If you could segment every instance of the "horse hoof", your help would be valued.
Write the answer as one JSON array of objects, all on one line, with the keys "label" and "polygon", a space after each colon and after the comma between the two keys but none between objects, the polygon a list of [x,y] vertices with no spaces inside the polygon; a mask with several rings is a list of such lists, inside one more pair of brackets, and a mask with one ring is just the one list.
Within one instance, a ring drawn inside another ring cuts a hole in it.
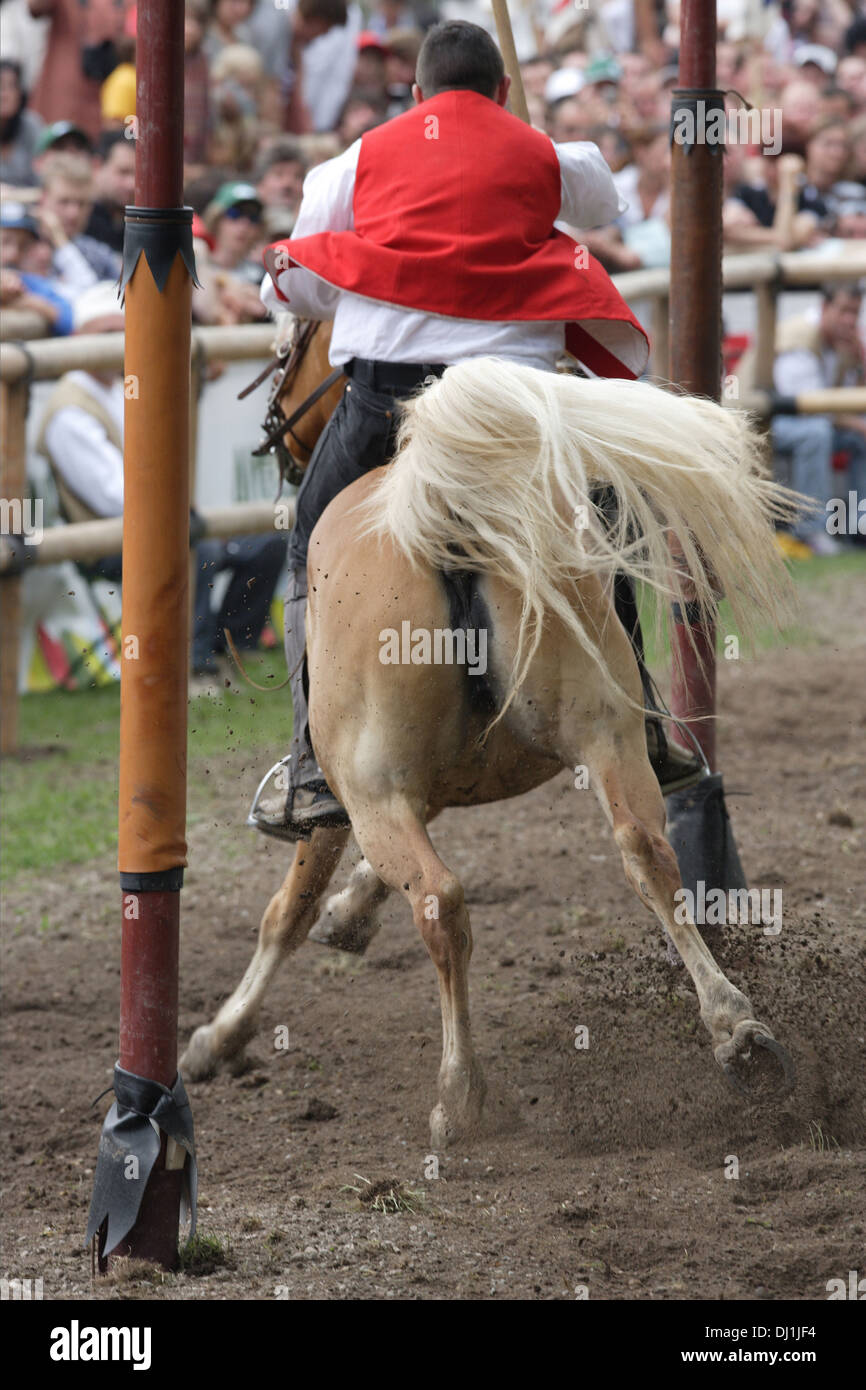
[{"label": "horse hoof", "polygon": [[[715,1056],[727,1080],[740,1094],[750,1099],[757,1099],[768,1092],[777,1096],[786,1094],[793,1089],[795,1082],[795,1070],[793,1061],[786,1049],[776,1040],[766,1026],[755,1020],[745,1020],[737,1024],[730,1040],[716,1047]],[[778,1065],[768,1069],[761,1064],[773,1057]],[[763,1057],[752,1049],[757,1049],[770,1057]]]},{"label": "horse hoof", "polygon": [[212,1077],[217,1069],[217,1062],[214,1053],[212,1039],[212,1029],[210,1025],[205,1025],[198,1028],[193,1034],[179,1062],[179,1070],[185,1079],[191,1081],[203,1081]]},{"label": "horse hoof", "polygon": [[308,940],[324,945],[332,949],[360,956],[365,954],[368,946],[381,927],[379,922],[373,918],[341,920],[326,910],[308,933]]}]

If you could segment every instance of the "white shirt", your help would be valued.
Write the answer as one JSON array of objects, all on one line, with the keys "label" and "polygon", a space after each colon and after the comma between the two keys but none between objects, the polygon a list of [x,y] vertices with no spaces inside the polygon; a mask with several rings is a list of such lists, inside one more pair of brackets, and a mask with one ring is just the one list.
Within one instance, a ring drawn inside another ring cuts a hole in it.
[{"label": "white shirt", "polygon": [[[495,355],[550,371],[564,352],[565,323],[493,322],[444,317],[385,304],[333,287],[303,267],[291,267],[278,275],[279,289],[289,302],[279,301],[270,276],[265,276],[260,297],[272,314],[288,310],[300,317],[334,321],[329,356],[335,367],[354,357],[383,361],[452,364],[470,356]],[[609,167],[597,146],[587,141],[554,145],[560,163],[562,192],[559,222],[586,228],[607,225],[627,206],[617,193]],[[360,139],[338,157],[313,168],[305,178],[302,203],[292,236],[298,238],[322,232],[352,230],[354,182],[361,145]]]},{"label": "white shirt", "polygon": [[[95,417],[79,406],[68,406],[56,412],[46,429],[45,442],[55,466],[72,492],[99,517],[112,517],[123,515],[123,454],[109,439],[104,428]],[[84,371],[72,371],[68,378],[94,398],[117,424],[121,439],[123,435],[124,391],[120,378],[108,387]]]},{"label": "white shirt", "polygon": [[638,189],[639,171],[636,165],[628,165],[611,176],[624,205],[620,219],[620,226],[624,229],[641,223],[650,218],[663,218],[667,213],[670,197],[669,192],[663,192],[658,195],[648,215],[644,214],[643,208]]},{"label": "white shirt", "polygon": [[328,132],[335,128],[350,92],[357,59],[357,40],[363,28],[363,14],[358,4],[348,4],[346,25],[332,27],[309,43],[304,50],[302,66],[302,88],[304,102],[310,114],[315,132]]}]

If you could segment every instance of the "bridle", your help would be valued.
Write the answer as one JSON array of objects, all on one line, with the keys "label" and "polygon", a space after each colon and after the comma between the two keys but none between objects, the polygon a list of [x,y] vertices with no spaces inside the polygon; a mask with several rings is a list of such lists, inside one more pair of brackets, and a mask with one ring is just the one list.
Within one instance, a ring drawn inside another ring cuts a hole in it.
[{"label": "bridle", "polygon": [[294,427],[308,412],[343,376],[343,368],[337,367],[318,385],[290,415],[286,416],[280,399],[291,387],[320,324],[319,320],[297,320],[292,338],[278,348],[275,356],[255,379],[238,394],[238,399],[243,399],[260,385],[273,370],[274,376],[268,400],[264,426],[265,436],[253,453],[254,458],[274,453],[278,463],[281,479],[295,485],[299,484],[303,476],[303,470],[286,445],[284,437],[287,433],[300,449],[309,453],[309,448],[295,433]]}]

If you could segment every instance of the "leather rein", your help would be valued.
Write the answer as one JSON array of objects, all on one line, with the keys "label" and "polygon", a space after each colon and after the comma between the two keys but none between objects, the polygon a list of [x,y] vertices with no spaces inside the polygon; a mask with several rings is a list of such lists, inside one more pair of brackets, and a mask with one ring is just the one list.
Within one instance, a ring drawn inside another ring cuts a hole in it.
[{"label": "leather rein", "polygon": [[282,395],[291,387],[320,324],[314,320],[303,320],[292,341],[280,346],[275,356],[255,379],[238,394],[238,399],[243,399],[260,385],[271,372],[275,373],[268,400],[264,426],[265,436],[252,455],[258,457],[273,452],[277,459],[282,479],[294,485],[300,484],[304,472],[284,442],[284,437],[287,433],[299,448],[309,453],[309,448],[295,433],[294,427],[344,374],[341,367],[335,368],[304,400],[290,415],[286,416],[281,403]]}]

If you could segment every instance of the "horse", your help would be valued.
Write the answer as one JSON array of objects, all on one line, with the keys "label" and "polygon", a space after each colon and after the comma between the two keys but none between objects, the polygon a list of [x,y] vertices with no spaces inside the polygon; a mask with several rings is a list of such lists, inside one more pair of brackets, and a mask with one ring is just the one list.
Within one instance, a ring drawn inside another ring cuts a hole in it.
[{"label": "horse", "polygon": [[[791,513],[793,496],[764,476],[761,439],[744,414],[642,382],[590,379],[547,373],[491,357],[453,365],[404,405],[395,459],[351,484],[330,503],[310,538],[307,644],[311,731],[320,766],[348,812],[363,858],[344,892],[331,898],[318,924],[369,939],[377,908],[392,889],[404,895],[438,975],[444,1038],[436,1101],[430,1117],[431,1143],[438,1150],[471,1135],[481,1120],[486,1083],[471,1038],[468,974],[473,939],[462,884],[434,847],[427,828],[442,809],[518,796],[568,768],[585,768],[621,858],[625,878],[668,933],[693,981],[716,1061],[730,1082],[746,1092],[760,1075],[762,1050],[781,1070],[781,1089],[793,1086],[792,1059],[746,998],[722,973],[685,906],[677,860],[664,835],[665,805],[647,755],[640,676],[630,640],[615,613],[611,591],[617,570],[656,591],[659,613],[686,594],[704,622],[713,622],[722,590],[744,635],[759,617],[782,625],[790,599],[790,581],[773,539],[773,521]],[[179,1065],[190,1079],[203,1079],[223,1063],[238,1066],[274,971],[316,926],[323,895],[351,832],[322,828],[297,847],[288,874],[264,913],[253,958],[237,988],[209,1023],[196,1030]],[[451,609],[443,575],[457,570],[473,579],[467,616],[486,637],[486,700],[469,670],[452,661],[431,659],[430,638],[450,630]],[[382,655],[408,621],[413,646],[396,661]],[[615,522],[592,501],[602,485],[616,497]],[[672,550],[686,571],[671,573]]]}]

